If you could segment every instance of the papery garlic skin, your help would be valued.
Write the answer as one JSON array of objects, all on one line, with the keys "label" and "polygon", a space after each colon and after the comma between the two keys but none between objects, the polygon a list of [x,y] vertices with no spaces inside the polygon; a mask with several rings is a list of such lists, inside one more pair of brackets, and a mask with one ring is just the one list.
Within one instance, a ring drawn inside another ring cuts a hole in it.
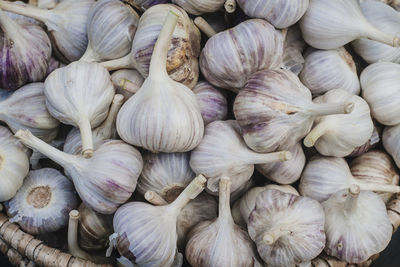
[{"label": "papery garlic skin", "polygon": [[125,102],[128,99],[135,93],[139,90],[142,85],[144,81],[144,79],[141,75],[137,70],[129,69],[122,69],[112,73],[111,78],[111,80],[115,88],[117,94],[122,94],[124,97]]},{"label": "papery garlic skin", "polygon": [[248,231],[251,238],[256,243],[259,254],[268,266],[289,266],[309,261],[316,257],[321,253],[325,246],[325,235],[324,231],[325,215],[322,206],[316,201],[308,197],[298,196],[288,193],[284,193],[274,189],[261,192],[257,196],[254,210],[250,213],[248,227]]},{"label": "papery garlic skin", "polygon": [[63,0],[39,0],[37,1],[38,3],[38,7],[41,8],[49,9],[53,8],[61,1]]},{"label": "papery garlic skin", "polygon": [[152,6],[160,4],[164,4],[170,2],[170,0],[123,0],[123,1],[128,3],[137,8],[143,10],[145,10],[151,7]]},{"label": "papery garlic skin", "polygon": [[392,157],[398,167],[400,168],[400,124],[397,124],[399,125],[389,127],[389,126],[384,129],[382,137],[382,142],[385,149]]},{"label": "papery garlic skin", "polygon": [[20,188],[15,197],[6,203],[7,212],[10,217],[10,222],[17,222],[23,230],[31,234],[37,235],[38,234],[56,231],[66,226],[68,222],[68,213],[77,206],[77,201],[74,190],[73,184],[57,170],[48,168],[38,170],[29,172],[22,187]]},{"label": "papery garlic skin", "polygon": [[47,73],[46,76],[47,76],[55,70],[62,67],[65,67],[66,65],[60,61],[59,61],[53,57],[51,57],[48,63]]},{"label": "papery garlic skin", "polygon": [[281,29],[289,27],[296,23],[303,16],[307,9],[309,4],[309,0],[298,0],[294,1],[278,0],[237,0],[238,4],[245,14],[253,18],[261,18],[266,20],[276,27]]},{"label": "papery garlic skin", "polygon": [[381,139],[380,135],[381,129],[379,129],[379,133],[377,127],[374,123],[374,127],[372,135],[368,141],[364,144],[363,145],[356,148],[353,151],[349,156],[351,157],[355,157],[367,152],[374,148],[380,143]]},{"label": "papery garlic skin", "polygon": [[355,64],[351,55],[342,47],[338,48],[339,49],[325,51],[317,50],[309,54],[305,59],[304,66],[299,76],[302,83],[312,92],[313,96],[321,95],[333,89],[342,89],[356,95],[360,94],[360,85]]},{"label": "papery garlic skin", "polygon": [[223,8],[224,4],[226,0],[172,0],[172,4],[173,3],[180,6],[181,7],[186,11],[191,14],[195,15],[199,15],[203,13],[209,13],[216,12],[222,8]]},{"label": "papery garlic skin", "polygon": [[250,75],[259,70],[267,68],[279,68],[282,60],[283,48],[284,42],[282,34],[266,21],[259,19],[251,19],[241,23],[235,27],[219,33],[210,38],[203,49],[200,58],[200,68],[204,76],[208,82],[217,87],[228,89],[236,92],[240,90],[245,84]]}]

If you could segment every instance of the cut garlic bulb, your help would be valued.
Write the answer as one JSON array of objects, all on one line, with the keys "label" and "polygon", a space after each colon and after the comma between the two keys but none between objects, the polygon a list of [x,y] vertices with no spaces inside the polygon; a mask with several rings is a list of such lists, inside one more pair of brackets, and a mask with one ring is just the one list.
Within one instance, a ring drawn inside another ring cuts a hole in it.
[{"label": "cut garlic bulb", "polygon": [[29,172],[29,173],[22,186],[18,191],[14,198],[7,202],[5,204],[11,222],[17,222],[23,230],[31,234],[37,235],[38,234],[56,231],[66,226],[68,222],[68,213],[77,206],[77,200],[74,191],[73,184],[57,170],[48,168],[38,170]]},{"label": "cut garlic bulb", "polygon": [[142,85],[144,81],[144,79],[138,71],[133,69],[122,69],[112,73],[111,78],[111,80],[113,84],[117,94],[120,94],[124,96],[124,102],[128,99],[135,93],[139,90]]},{"label": "cut garlic bulb", "polygon": [[385,127],[382,137],[382,142],[385,149],[392,157],[394,160],[398,168],[399,167],[400,169],[400,124],[397,124],[399,125],[389,127]]},{"label": "cut garlic bulb", "polygon": [[198,174],[203,174],[208,180],[206,188],[214,194],[218,194],[218,187],[219,181],[223,176],[230,177],[232,185],[232,192],[234,192],[243,184],[250,179],[254,171],[254,164],[263,164],[289,160],[291,159],[291,152],[285,151],[270,153],[256,153],[247,147],[242,137],[239,125],[233,120],[227,121],[215,121],[207,125],[205,130],[205,134],[199,146],[194,149],[191,153],[190,165],[193,171]]},{"label": "cut garlic bulb", "polygon": [[180,6],[181,7],[186,11],[191,14],[195,15],[199,15],[203,13],[210,13],[219,11],[224,5],[226,1],[227,0],[172,0],[172,4],[173,3]]},{"label": "cut garlic bulb", "polygon": [[307,197],[299,196],[289,193],[285,193],[278,190],[270,189],[259,193],[256,199],[254,210],[250,213],[248,225],[248,231],[251,238],[256,243],[259,254],[268,266],[290,266],[310,261],[321,253],[325,245],[325,235],[324,231],[325,215],[322,206],[316,201]]}]

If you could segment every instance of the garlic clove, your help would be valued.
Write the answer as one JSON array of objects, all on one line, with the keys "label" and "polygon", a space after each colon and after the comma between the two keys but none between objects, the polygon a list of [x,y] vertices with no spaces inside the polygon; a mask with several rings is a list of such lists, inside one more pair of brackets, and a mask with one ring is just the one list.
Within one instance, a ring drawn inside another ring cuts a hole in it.
[{"label": "garlic clove", "polygon": [[290,266],[310,261],[321,253],[325,245],[325,235],[324,231],[325,215],[322,206],[316,201],[310,198],[282,192],[278,190],[270,189],[259,193],[256,199],[254,210],[250,213],[248,227],[249,235],[256,244],[259,254],[268,266]]},{"label": "garlic clove", "polygon": [[18,191],[14,198],[5,203],[6,208],[11,222],[17,222],[25,232],[36,235],[38,234],[56,231],[66,226],[68,222],[68,213],[77,206],[77,200],[74,191],[73,184],[57,170],[49,168],[46,168],[34,171],[30,171],[22,186]]},{"label": "garlic clove", "polygon": [[111,78],[111,80],[113,84],[117,94],[120,94],[124,96],[124,102],[128,99],[135,93],[139,90],[142,85],[144,81],[144,79],[141,75],[137,70],[129,69],[122,69],[112,73]]},{"label": "garlic clove", "polygon": [[399,125],[389,127],[389,126],[384,129],[382,137],[382,142],[385,149],[391,156],[395,162],[398,168],[399,166],[400,168],[400,141],[399,143],[400,137],[400,124],[397,124]]},{"label": "garlic clove", "polygon": [[224,5],[226,0],[172,0],[172,4],[173,3],[180,6],[181,7],[186,11],[191,14],[195,15],[199,15],[203,13],[209,13],[216,12],[221,9]]}]

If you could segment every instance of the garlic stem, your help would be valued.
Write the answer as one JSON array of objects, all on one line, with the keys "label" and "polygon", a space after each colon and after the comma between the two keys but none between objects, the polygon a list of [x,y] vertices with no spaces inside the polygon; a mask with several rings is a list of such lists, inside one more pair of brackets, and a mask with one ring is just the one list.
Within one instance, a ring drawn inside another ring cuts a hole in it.
[{"label": "garlic stem", "polygon": [[169,203],[160,196],[160,195],[153,191],[147,191],[144,196],[145,199],[152,204],[157,206],[166,205]]},{"label": "garlic stem", "polygon": [[87,253],[80,248],[78,244],[78,224],[80,215],[78,211],[76,210],[72,210],[69,214],[68,235],[68,247],[69,251],[74,257],[78,257],[87,260],[92,260],[92,257]]},{"label": "garlic stem", "polygon": [[359,179],[353,179],[355,180],[354,183],[355,184],[358,186],[359,186],[360,190],[369,191],[383,192],[394,193],[400,193],[400,186],[388,184],[382,184],[370,182],[363,181]]},{"label": "garlic stem", "polygon": [[90,41],[89,42],[87,48],[85,52],[79,60],[79,61],[92,62],[98,62],[100,60],[97,53],[93,50],[91,46]]},{"label": "garlic stem", "polygon": [[317,103],[312,103],[308,109],[307,112],[315,116],[321,116],[337,114],[347,114],[352,112],[354,108],[354,103],[352,102],[343,102],[341,103],[325,103],[321,104]]},{"label": "garlic stem", "polygon": [[367,37],[369,39],[377,41],[395,47],[399,47],[400,45],[400,38],[386,33],[374,27],[369,26],[369,31]]},{"label": "garlic stem", "polygon": [[225,9],[228,13],[232,13],[235,12],[236,8],[236,0],[226,0],[225,4],[224,5]]},{"label": "garlic stem", "polygon": [[108,139],[112,136],[112,131],[115,127],[116,118],[119,111],[123,103],[124,96],[120,94],[116,94],[113,99],[108,115],[106,119],[98,128],[100,128],[97,132],[97,134],[103,137],[103,139]]},{"label": "garlic stem", "polygon": [[131,93],[136,93],[138,90],[139,89],[137,85],[134,84],[131,80],[124,78],[122,79],[121,79],[119,83],[119,87],[120,87],[124,90],[126,90]]},{"label": "garlic stem", "polygon": [[281,152],[265,153],[261,153],[249,152],[250,155],[243,160],[247,161],[250,164],[264,164],[276,162],[282,162],[290,160],[292,156],[290,151],[279,151]]},{"label": "garlic stem", "polygon": [[232,182],[231,182],[230,178],[224,177],[223,176],[220,180],[219,185],[219,211],[218,220],[222,220],[229,223],[234,224],[234,223],[231,212],[230,203],[230,191]]},{"label": "garlic stem", "polygon": [[345,204],[344,205],[344,209],[345,213],[350,214],[357,208],[357,205],[358,197],[360,193],[360,188],[358,185],[354,184],[352,185],[351,185],[348,191],[348,195],[347,195]]},{"label": "garlic stem", "polygon": [[0,8],[0,27],[8,36],[12,41],[14,41],[21,35],[20,30],[20,26],[14,21],[6,15],[4,11]]},{"label": "garlic stem", "polygon": [[6,1],[2,0],[0,2],[0,8],[7,11],[25,16],[30,17],[43,22],[44,23],[45,23],[49,28],[48,23],[55,23],[55,21],[51,21],[51,16],[49,15],[55,13],[53,12],[45,9],[41,9],[37,7],[24,4],[25,5],[21,5]]},{"label": "garlic stem", "polygon": [[36,150],[49,158],[60,165],[64,167],[71,165],[75,162],[75,156],[65,153],[61,151],[46,143],[40,139],[36,137],[28,130],[19,130],[15,133],[15,137],[19,139],[22,143],[31,148]]},{"label": "garlic stem", "polygon": [[102,62],[100,64],[109,71],[112,71],[126,68],[127,69],[134,69],[136,66],[135,62],[133,59],[132,55],[130,53],[125,56],[121,58]]},{"label": "garlic stem", "polygon": [[90,122],[88,118],[84,117],[83,116],[78,124],[80,131],[81,138],[82,142],[82,154],[85,158],[89,158],[92,157],[93,153],[93,143],[92,130]]},{"label": "garlic stem", "polygon": [[196,17],[194,20],[194,24],[208,37],[210,38],[215,35],[217,34],[217,33],[207,21],[201,17]]},{"label": "garlic stem", "polygon": [[263,240],[267,245],[271,245],[277,241],[280,237],[286,235],[288,235],[292,232],[289,230],[283,229],[279,227],[275,228],[270,229],[272,230],[266,231],[263,235]]},{"label": "garlic stem", "polygon": [[325,121],[323,121],[321,122],[309,132],[309,134],[305,137],[303,142],[306,147],[312,147],[320,137],[324,135],[329,129],[329,124]]}]

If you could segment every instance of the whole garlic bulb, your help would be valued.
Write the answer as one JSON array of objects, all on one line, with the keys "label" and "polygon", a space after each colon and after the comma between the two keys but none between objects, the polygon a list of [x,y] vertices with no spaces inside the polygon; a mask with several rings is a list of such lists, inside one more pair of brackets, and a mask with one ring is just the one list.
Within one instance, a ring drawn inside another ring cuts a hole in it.
[{"label": "whole garlic bulb", "polygon": [[[0,88],[10,90],[14,90],[29,82],[35,82],[40,81],[45,77],[49,60],[51,56],[51,44],[47,35],[43,29],[37,25],[31,24],[24,22],[18,23],[10,18],[0,8],[0,28],[1,32],[0,41],[1,44],[0,49]],[[28,42],[30,45],[26,46]]]},{"label": "whole garlic bulb", "polygon": [[172,4],[173,3],[180,6],[181,7],[186,11],[191,14],[195,15],[199,15],[203,13],[210,13],[219,11],[224,5],[226,1],[227,0],[172,0]]},{"label": "whole garlic bulb", "polygon": [[234,223],[231,213],[230,206],[230,189],[231,183],[229,179],[224,177],[219,181],[219,214],[217,219],[210,221],[205,221],[197,225],[189,234],[189,240],[186,247],[186,257],[188,261],[193,267],[208,266],[219,266],[223,267],[234,266],[261,266],[253,244],[250,239],[247,233]]},{"label": "whole garlic bulb", "polygon": [[287,161],[281,162],[277,162],[265,164],[260,164],[256,165],[256,169],[264,176],[273,181],[280,184],[289,184],[293,183],[299,179],[300,177],[306,162],[306,158],[304,152],[300,143],[298,143],[288,151],[291,153],[291,159]]},{"label": "whole garlic bulb", "polygon": [[71,178],[80,197],[87,206],[100,213],[105,214],[111,214],[117,209],[119,205],[126,202],[131,196],[136,186],[137,180],[142,169],[143,163],[141,155],[135,148],[118,140],[112,140],[106,141],[94,152],[93,157],[88,159],[81,156],[67,154],[47,144],[34,136],[28,130],[20,130],[14,135],[19,139],[27,146],[36,150],[45,155],[63,167],[66,174]]},{"label": "whole garlic bulb", "polygon": [[385,204],[377,194],[367,191],[361,191],[357,184],[349,188],[339,191],[333,195],[326,201],[322,203],[326,217],[325,221],[326,245],[325,250],[327,254],[349,263],[360,263],[365,261],[371,256],[382,251],[388,244],[392,235],[392,226],[387,213]]},{"label": "whole garlic bulb", "polygon": [[274,27],[282,29],[289,27],[296,23],[303,16],[307,9],[311,0],[298,0],[294,1],[278,0],[237,0],[237,3],[247,16],[254,18],[261,18],[266,20],[271,23]]},{"label": "whole garlic bulb", "polygon": [[212,193],[217,194],[218,190],[218,185],[221,178],[225,176],[230,177],[232,185],[232,192],[234,192],[243,184],[250,179],[254,171],[254,164],[262,164],[290,160],[291,158],[291,153],[287,151],[260,154],[253,151],[247,147],[242,137],[239,125],[233,120],[227,121],[214,121],[206,126],[205,133],[200,145],[191,152],[190,165],[193,171],[198,174],[202,174],[208,179],[207,188]]},{"label": "whole garlic bulb", "polygon": [[369,140],[372,134],[374,126],[370,113],[369,105],[360,97],[341,89],[334,89],[329,91],[322,96],[315,98],[313,102],[322,104],[335,103],[343,101],[351,101],[354,105],[353,111],[349,114],[343,114],[324,116],[315,120],[313,128],[304,139],[304,145],[308,147],[314,146],[320,154],[327,156],[345,157],[351,153],[356,148],[362,145]]},{"label": "whole garlic bulb", "polygon": [[213,121],[226,119],[228,111],[228,107],[226,95],[225,93],[218,89],[217,89],[207,82],[205,81],[201,81],[193,88],[193,92],[195,93],[199,103],[202,117],[203,117],[204,123],[206,125]]},{"label": "whole garlic bulb", "polygon": [[355,63],[351,55],[342,47],[337,49],[324,51],[322,50],[317,50],[307,55],[303,68],[299,76],[302,83],[308,88],[309,88],[313,96],[321,95],[333,89],[342,89],[356,95],[360,94],[360,86]]},{"label": "whole garlic bulb", "polygon": [[90,157],[93,151],[92,128],[98,126],[106,119],[110,105],[115,94],[113,86],[110,80],[110,76],[106,69],[99,64],[79,61],[80,62],[74,62],[65,67],[57,69],[50,74],[45,82],[45,88],[46,104],[47,108],[52,115],[63,123],[72,125],[80,129],[82,141],[82,149],[84,157]]},{"label": "whole garlic bulb", "polygon": [[322,206],[316,201],[307,197],[299,196],[290,193],[286,193],[274,189],[270,190],[266,190],[258,194],[254,209],[250,214],[248,221],[248,231],[251,238],[256,244],[259,254],[268,266],[289,266],[310,261],[321,253],[325,245],[325,235],[324,231],[325,215]]},{"label": "whole garlic bulb", "polygon": [[[307,164],[300,179],[299,190],[301,195],[310,197],[321,202],[326,200],[335,193],[341,190],[350,188],[350,186],[355,184],[361,188],[361,190],[396,193],[400,192],[400,186],[396,185],[382,183],[382,175],[378,175],[370,173],[370,179],[364,179],[353,176],[345,159],[336,157],[325,157],[317,155],[313,157]],[[381,172],[378,166],[371,166],[375,171],[375,173]],[[385,182],[389,181],[393,177],[389,177]]]},{"label": "whole garlic bulb", "polygon": [[52,141],[56,136],[58,132],[59,121],[52,117],[46,108],[45,102],[44,87],[44,83],[32,83],[24,86],[15,91],[14,93],[4,100],[0,102],[0,120],[6,123],[14,133],[20,129],[29,129],[34,135],[47,142]]},{"label": "whole garlic bulb", "polygon": [[200,58],[200,68],[206,80],[214,86],[231,90],[237,92],[244,86],[250,75],[262,69],[269,68],[279,68],[282,60],[284,41],[282,34],[266,21],[259,19],[250,19],[228,30],[218,33],[209,39],[202,51]]},{"label": "whole garlic bulb", "polygon": [[259,152],[267,152],[285,149],[290,149],[298,143],[311,129],[314,119],[320,116],[335,114],[346,114],[352,111],[354,103],[348,101],[344,101],[333,103],[313,103],[310,90],[303,85],[295,74],[287,70],[262,70],[251,75],[244,88],[240,90],[235,100],[233,108],[236,119],[241,127],[243,136],[246,143],[253,150]]},{"label": "whole garlic bulb", "polygon": [[23,230],[31,234],[37,235],[38,234],[56,231],[66,226],[68,222],[68,213],[77,206],[77,200],[74,191],[73,184],[57,170],[49,168],[45,168],[34,171],[30,171],[22,186],[18,191],[14,198],[7,202],[5,204],[11,222],[17,222]]},{"label": "whole garlic bulb", "polygon": [[186,86],[171,79],[166,70],[168,47],[179,16],[171,11],[168,15],[162,30],[153,51],[150,67],[149,75],[145,80],[142,86],[137,93],[126,101],[117,116],[117,131],[121,138],[128,143],[144,148],[152,152],[184,152],[189,151],[196,147],[200,142],[202,138],[204,130],[204,124],[195,94]]},{"label": "whole garlic bulb", "polygon": [[356,39],[363,38],[367,38],[396,47],[400,47],[400,39],[396,36],[389,34],[378,29],[369,22],[362,13],[360,6],[357,0],[311,0],[308,8],[304,15],[300,21],[300,26],[303,33],[304,40],[310,45],[318,49],[334,49],[344,45]]},{"label": "whole garlic bulb", "polygon": [[128,99],[135,93],[139,90],[142,85],[144,81],[144,79],[138,71],[133,69],[122,69],[112,73],[111,78],[111,80],[113,84],[117,94],[120,94],[124,96],[124,102]]},{"label": "whole garlic bulb", "polygon": [[88,46],[84,54],[80,59],[81,60],[91,62],[96,62],[116,59],[125,56],[130,52],[134,35],[139,21],[139,15],[134,10],[134,9],[118,0],[100,0],[94,4],[89,14],[87,27],[88,35]]},{"label": "whole garlic bulb", "polygon": [[0,126],[0,157],[1,161],[0,178],[0,202],[2,202],[11,199],[16,194],[18,189],[22,186],[24,178],[25,178],[29,171],[29,161],[27,153],[27,149],[18,141],[6,127]]}]

